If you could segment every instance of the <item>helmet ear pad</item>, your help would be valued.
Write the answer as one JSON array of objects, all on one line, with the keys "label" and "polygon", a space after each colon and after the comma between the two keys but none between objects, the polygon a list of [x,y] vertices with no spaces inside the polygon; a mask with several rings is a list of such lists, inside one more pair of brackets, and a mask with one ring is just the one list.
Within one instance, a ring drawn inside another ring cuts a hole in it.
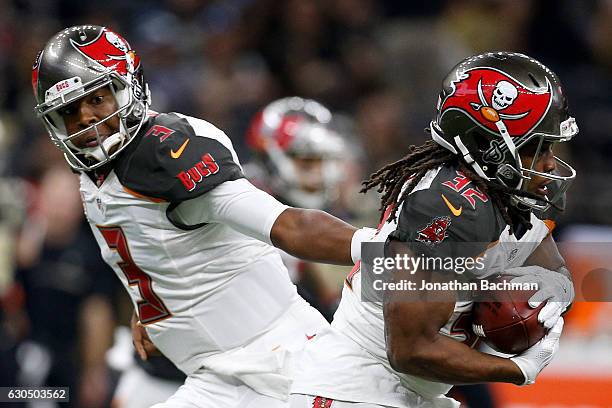
[{"label": "helmet ear pad", "polygon": [[473,159],[478,163],[482,163],[481,168],[488,177],[494,178],[497,170],[499,166],[505,163],[512,165],[513,167],[518,165],[505,145],[501,137],[488,132],[478,125],[465,114],[458,110],[446,110],[438,121],[438,123],[452,123],[451,131],[456,126],[457,132],[453,133],[448,130],[444,131],[444,138],[450,143],[459,151],[460,150],[455,139],[458,136],[460,140],[470,153]]}]

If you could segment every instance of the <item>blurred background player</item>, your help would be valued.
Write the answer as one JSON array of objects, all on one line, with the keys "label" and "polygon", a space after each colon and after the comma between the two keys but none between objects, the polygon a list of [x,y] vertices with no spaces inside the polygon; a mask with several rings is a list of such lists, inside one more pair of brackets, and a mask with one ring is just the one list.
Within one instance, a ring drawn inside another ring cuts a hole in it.
[{"label": "blurred background player", "polygon": [[256,155],[249,168],[252,174],[249,178],[276,196],[280,201],[293,205],[307,208],[332,209],[339,196],[339,186],[344,176],[342,167],[344,159],[350,153],[344,139],[332,127],[332,114],[326,107],[313,100],[296,97],[288,97],[270,103],[255,115],[247,131],[246,142]]},{"label": "blurred background player", "polygon": [[[352,221],[354,216],[346,202],[346,198],[357,191],[360,171],[355,162],[357,145],[347,143],[345,136],[335,129],[332,113],[319,102],[294,96],[273,101],[254,116],[247,131],[246,142],[254,154],[252,159],[245,167],[245,173],[253,184],[275,196],[279,201],[292,206],[325,210],[347,221]],[[292,281],[297,285],[298,293],[317,309],[330,321],[337,306],[341,285],[335,285],[329,277],[329,269],[322,265],[303,261],[281,250],[282,260],[287,267]]]}]

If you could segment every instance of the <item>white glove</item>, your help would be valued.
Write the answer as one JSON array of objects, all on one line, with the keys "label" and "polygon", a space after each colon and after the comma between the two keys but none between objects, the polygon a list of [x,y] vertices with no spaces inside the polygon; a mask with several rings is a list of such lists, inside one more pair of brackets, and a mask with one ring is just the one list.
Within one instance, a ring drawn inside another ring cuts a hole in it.
[{"label": "white glove", "polygon": [[543,324],[545,328],[549,329],[553,327],[562,314],[571,304],[575,296],[573,284],[571,280],[561,273],[549,270],[539,266],[530,266],[526,267],[519,267],[506,270],[504,273],[511,276],[517,276],[510,282],[517,283],[537,282],[539,290],[527,301],[530,307],[535,308],[539,306],[543,301],[547,301],[546,305],[541,309],[538,315],[538,321]]},{"label": "white glove", "polygon": [[564,323],[562,316],[545,337],[544,337],[537,343],[522,353],[514,357],[510,358],[520,369],[525,377],[525,381],[522,385],[534,384],[537,376],[551,361],[558,349],[559,345],[559,341]]}]

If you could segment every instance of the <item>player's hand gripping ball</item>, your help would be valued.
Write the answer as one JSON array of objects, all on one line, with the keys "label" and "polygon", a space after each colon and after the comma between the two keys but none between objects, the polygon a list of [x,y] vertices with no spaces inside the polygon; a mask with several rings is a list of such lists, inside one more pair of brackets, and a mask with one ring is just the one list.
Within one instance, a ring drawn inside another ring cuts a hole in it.
[{"label": "player's hand gripping ball", "polygon": [[[485,343],[498,352],[509,354],[518,354],[524,351],[536,343],[545,336],[547,330],[538,320],[538,314],[545,304],[544,302],[535,308],[529,307],[528,300],[537,290],[493,290],[483,290],[479,292],[473,307],[473,330],[475,334],[482,338]],[[503,281],[510,282],[515,276],[499,276],[488,280],[498,285],[503,283]]]}]

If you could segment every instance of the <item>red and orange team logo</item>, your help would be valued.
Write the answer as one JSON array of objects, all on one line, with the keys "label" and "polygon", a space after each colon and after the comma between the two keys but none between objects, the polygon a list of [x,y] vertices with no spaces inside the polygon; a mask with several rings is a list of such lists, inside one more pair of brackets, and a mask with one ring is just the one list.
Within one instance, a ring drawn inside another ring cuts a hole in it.
[{"label": "red and orange team logo", "polygon": [[107,29],[103,29],[96,38],[89,42],[84,44],[80,44],[71,39],[72,45],[85,56],[106,68],[109,68],[125,76],[129,72],[133,72],[138,66],[140,62],[139,57],[133,52],[125,39],[119,35]]},{"label": "red and orange team logo", "polygon": [[499,134],[498,122],[503,122],[509,133],[513,137],[525,135],[535,128],[546,114],[552,102],[552,96],[551,85],[548,79],[536,89],[531,89],[504,72],[491,68],[476,68],[465,72],[450,84],[455,89],[442,103],[441,109],[442,115],[449,110],[459,110],[465,113],[481,126],[495,134]]},{"label": "red and orange team logo", "polygon": [[314,398],[313,403],[313,408],[331,408],[334,401],[334,400],[326,398],[319,396],[318,396]]},{"label": "red and orange team logo", "polygon": [[451,219],[447,216],[442,217],[437,217],[432,220],[427,226],[417,231],[417,235],[416,240],[424,243],[429,245],[433,245],[437,244],[441,242],[448,237],[447,230],[448,227],[451,223]]}]

